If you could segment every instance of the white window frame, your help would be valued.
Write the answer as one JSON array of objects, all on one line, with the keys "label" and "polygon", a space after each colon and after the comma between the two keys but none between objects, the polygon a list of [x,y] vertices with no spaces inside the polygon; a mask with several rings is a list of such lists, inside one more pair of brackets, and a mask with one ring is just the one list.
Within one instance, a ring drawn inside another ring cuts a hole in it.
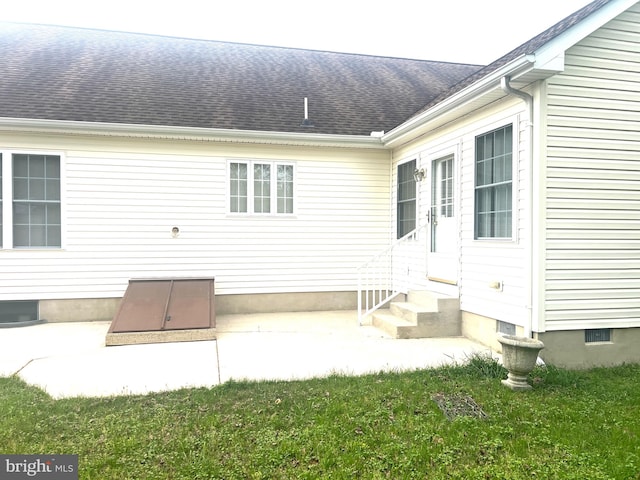
[{"label": "white window frame", "polygon": [[[415,189],[415,195],[413,199],[415,212],[413,229],[409,230],[409,232],[403,232],[403,235],[400,234],[400,205],[399,192],[400,180],[399,176],[400,168],[414,162],[414,172],[419,164],[419,158],[415,156],[406,159],[396,165],[395,174],[396,178],[395,199],[396,232],[395,237],[398,239],[410,233],[418,226],[419,195],[419,189],[413,178],[413,170],[411,173],[412,176],[410,181],[413,182]],[[406,203],[406,200],[402,201]]]},{"label": "white window frame", "polygon": [[[472,141],[473,145],[473,231],[474,241],[485,242],[497,241],[502,242],[515,243],[517,238],[516,235],[518,219],[517,201],[518,189],[519,142],[520,142],[519,117],[509,117],[501,121],[497,121],[473,133]],[[482,136],[508,126],[512,126],[512,146],[511,159],[512,163],[511,188],[511,225],[510,236],[506,237],[488,236],[478,236],[477,229],[477,213],[476,196],[477,186],[476,182],[477,174],[477,162],[476,141],[479,136]]]},{"label": "white window frame", "polygon": [[[227,211],[229,215],[236,216],[247,216],[251,215],[264,216],[291,216],[295,214],[297,205],[296,185],[297,187],[296,167],[294,162],[277,160],[257,159],[228,159],[227,164],[226,186],[227,190]],[[236,212],[231,210],[231,172],[232,164],[245,164],[247,167],[247,212]],[[270,212],[254,212],[254,165],[269,165],[270,169]],[[293,192],[292,197],[293,205],[292,212],[278,213],[278,188],[277,170],[279,166],[291,167],[293,172]]]},{"label": "white window frame", "polygon": [[[0,148],[0,154],[2,154],[2,214],[2,241],[0,246],[0,250],[30,251],[39,250],[63,250],[66,244],[65,191],[65,182],[66,174],[65,170],[66,160],[63,152],[56,151],[24,150],[4,149]],[[59,157],[60,165],[60,226],[61,230],[60,235],[60,245],[52,246],[24,246],[14,247],[14,225],[13,206],[14,202],[13,193],[13,155],[33,155],[54,156]]]}]

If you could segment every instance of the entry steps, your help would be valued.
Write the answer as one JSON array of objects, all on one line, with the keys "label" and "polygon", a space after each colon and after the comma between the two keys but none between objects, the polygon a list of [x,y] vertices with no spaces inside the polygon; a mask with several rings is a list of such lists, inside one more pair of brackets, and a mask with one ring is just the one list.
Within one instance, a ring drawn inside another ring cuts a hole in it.
[{"label": "entry steps", "polygon": [[382,330],[394,338],[400,339],[446,337],[454,337],[461,336],[461,320],[459,299],[452,297],[428,291],[410,291],[406,296],[405,301],[392,301],[387,309],[380,309],[372,314],[372,325]]}]

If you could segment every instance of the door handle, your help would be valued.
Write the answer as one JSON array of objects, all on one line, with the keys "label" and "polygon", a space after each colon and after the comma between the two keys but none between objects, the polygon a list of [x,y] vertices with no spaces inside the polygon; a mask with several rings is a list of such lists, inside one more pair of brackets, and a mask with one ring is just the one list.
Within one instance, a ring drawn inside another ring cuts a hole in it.
[{"label": "door handle", "polygon": [[427,223],[431,223],[434,226],[436,226],[438,222],[437,221],[437,217],[435,213],[435,207],[431,207],[427,212]]}]

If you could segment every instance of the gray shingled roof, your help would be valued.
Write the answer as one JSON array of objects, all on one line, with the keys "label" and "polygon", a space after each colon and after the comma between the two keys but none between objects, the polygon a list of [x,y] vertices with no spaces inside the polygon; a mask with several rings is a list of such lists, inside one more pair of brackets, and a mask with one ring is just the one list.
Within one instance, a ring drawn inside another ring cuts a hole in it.
[{"label": "gray shingled roof", "polygon": [[[63,27],[0,23],[0,113],[2,117],[216,128],[245,130],[362,135],[394,128],[451,87],[478,70],[481,66],[218,42]],[[310,117],[315,127],[302,127],[304,98],[308,96]]]}]

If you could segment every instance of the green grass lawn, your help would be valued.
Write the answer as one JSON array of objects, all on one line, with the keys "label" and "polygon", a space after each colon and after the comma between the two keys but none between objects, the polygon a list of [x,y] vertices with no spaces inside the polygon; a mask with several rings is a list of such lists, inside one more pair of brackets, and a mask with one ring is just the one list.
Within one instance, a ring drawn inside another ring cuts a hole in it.
[{"label": "green grass lawn", "polygon": [[79,454],[80,479],[295,479],[299,478],[364,479],[554,479],[640,479],[640,365],[578,372],[563,371],[552,367],[538,368],[531,376],[533,391],[516,394],[499,384],[504,372],[495,362],[476,357],[468,365],[401,373],[384,373],[361,377],[335,376],[323,379],[289,382],[232,382],[210,389],[192,389],[144,396],[56,400],[14,378],[0,378],[0,454]]}]

